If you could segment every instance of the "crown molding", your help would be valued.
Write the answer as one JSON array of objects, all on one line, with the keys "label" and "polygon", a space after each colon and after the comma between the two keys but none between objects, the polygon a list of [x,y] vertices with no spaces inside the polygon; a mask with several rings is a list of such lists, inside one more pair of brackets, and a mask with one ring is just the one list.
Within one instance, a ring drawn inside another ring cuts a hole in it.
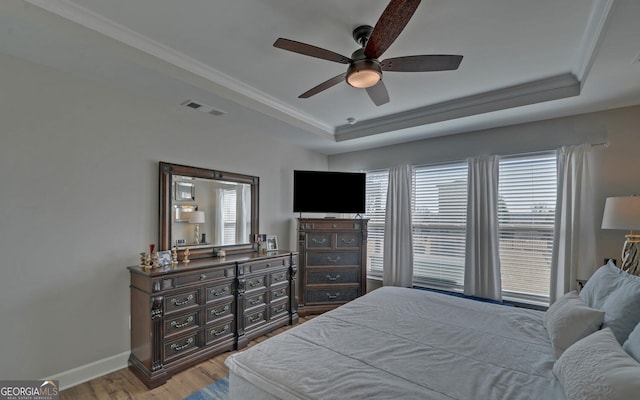
[{"label": "crown molding", "polygon": [[537,103],[578,95],[581,87],[580,83],[572,72],[560,75],[478,94],[381,117],[361,121],[353,125],[343,125],[336,128],[336,142],[360,138],[377,134],[425,125],[437,122]]},{"label": "crown molding", "polygon": [[584,32],[579,48],[579,53],[574,72],[578,79],[584,84],[592,65],[601,41],[602,36],[612,9],[615,0],[594,0],[587,25]]},{"label": "crown molding", "polygon": [[333,126],[326,124],[251,86],[244,83],[201,62],[145,36],[103,16],[67,0],[22,0],[27,3],[50,12],[108,37],[166,62],[188,72],[212,82],[230,91],[230,93],[215,93],[258,111],[293,124],[310,131],[332,139],[334,131]]}]

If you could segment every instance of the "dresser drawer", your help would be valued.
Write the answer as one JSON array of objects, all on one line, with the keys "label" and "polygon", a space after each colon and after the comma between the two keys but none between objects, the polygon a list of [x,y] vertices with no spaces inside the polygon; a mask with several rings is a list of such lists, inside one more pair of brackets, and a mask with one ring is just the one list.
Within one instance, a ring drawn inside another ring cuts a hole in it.
[{"label": "dresser drawer", "polygon": [[241,264],[238,266],[239,270],[239,274],[244,275],[258,272],[263,271],[274,268],[283,267],[289,267],[289,258],[285,257],[280,258],[276,258],[267,260]]},{"label": "dresser drawer", "polygon": [[329,284],[352,283],[356,284],[360,282],[359,271],[354,269],[327,269],[323,270],[307,270],[306,275],[306,284]]},{"label": "dresser drawer", "polygon": [[269,274],[269,281],[271,286],[283,285],[284,284],[288,283],[288,274],[289,276],[288,270],[283,270]]},{"label": "dresser drawer", "polygon": [[359,293],[359,288],[338,288],[334,289],[305,289],[305,295],[306,303],[320,303],[343,302],[347,302],[358,297]]},{"label": "dresser drawer", "polygon": [[264,289],[266,286],[266,282],[267,278],[265,274],[261,276],[257,276],[251,277],[246,279],[245,285],[245,289],[247,292],[255,290]]},{"label": "dresser drawer", "polygon": [[265,291],[259,293],[247,296],[244,299],[244,309],[246,310],[260,306],[264,305],[267,301],[267,296]]},{"label": "dresser drawer", "polygon": [[235,275],[234,268],[216,268],[212,269],[207,269],[200,272],[188,274],[179,275],[174,278],[174,287],[177,288],[187,285],[206,282],[213,280],[218,280],[226,278],[233,278]]},{"label": "dresser drawer", "polygon": [[180,357],[190,353],[200,347],[200,344],[198,338],[198,334],[197,332],[189,336],[174,340],[165,342],[164,348],[165,352],[165,361],[170,362]]},{"label": "dresser drawer", "polygon": [[249,329],[254,326],[264,323],[267,319],[266,311],[266,307],[262,306],[261,308],[248,312],[245,312],[245,318],[244,316],[245,329]]},{"label": "dresser drawer", "polygon": [[226,317],[234,314],[233,306],[233,302],[227,303],[209,307],[206,310],[206,323],[208,323],[219,320]]},{"label": "dresser drawer", "polygon": [[212,286],[206,288],[206,301],[209,302],[214,301],[221,300],[232,297],[233,293],[233,282],[228,282],[223,284]]},{"label": "dresser drawer", "polygon": [[288,315],[289,306],[289,302],[287,301],[277,303],[269,305],[269,320],[270,320],[281,317],[281,316]]},{"label": "dresser drawer", "polygon": [[299,229],[307,231],[310,230],[329,230],[333,231],[344,230],[349,230],[360,231],[362,227],[362,222],[355,220],[334,220],[328,219],[326,220],[313,220],[313,222],[309,221],[300,222]]},{"label": "dresser drawer", "polygon": [[273,302],[283,298],[288,297],[289,286],[281,286],[276,288],[271,289],[270,294],[270,302]]},{"label": "dresser drawer", "polygon": [[167,314],[188,309],[192,307],[198,306],[198,289],[171,295],[165,297],[164,304],[165,313]]},{"label": "dresser drawer", "polygon": [[307,266],[320,266],[343,265],[360,265],[360,252],[339,252],[309,251],[307,254]]},{"label": "dresser drawer", "polygon": [[306,243],[307,248],[332,248],[332,243],[331,239],[333,234],[330,232],[314,232],[307,234]]},{"label": "dresser drawer", "polygon": [[190,313],[181,315],[177,315],[170,318],[166,318],[164,322],[164,333],[166,337],[181,333],[200,326],[198,313],[199,312],[195,311]]},{"label": "dresser drawer", "polygon": [[218,341],[228,338],[233,337],[235,333],[234,330],[233,318],[221,322],[211,327],[206,330],[206,344],[209,345]]},{"label": "dresser drawer", "polygon": [[359,248],[361,244],[361,232],[338,232],[336,236],[336,248]]}]

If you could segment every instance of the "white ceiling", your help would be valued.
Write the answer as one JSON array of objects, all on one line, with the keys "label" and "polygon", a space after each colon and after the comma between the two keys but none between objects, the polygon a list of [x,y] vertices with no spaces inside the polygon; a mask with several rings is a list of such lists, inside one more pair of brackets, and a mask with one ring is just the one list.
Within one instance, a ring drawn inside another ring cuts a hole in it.
[{"label": "white ceiling", "polygon": [[[389,0],[330,0],[320,1],[278,0],[187,0],[1,0],[0,5],[0,52],[143,93],[177,106],[188,98],[225,111],[227,116],[239,114],[265,127],[265,133],[324,153],[331,154],[419,139],[630,105],[640,103],[640,0],[423,0],[408,26],[380,59],[419,54],[460,54],[465,56],[457,71],[412,73],[386,72],[383,78],[392,101],[377,108],[364,91],[341,83],[308,99],[298,99],[299,94],[347,69],[345,65],[288,52],[271,46],[278,37],[296,40],[349,56],[358,46],[350,35],[354,27],[364,24],[374,25]],[[357,119],[355,124],[347,124],[347,118]]]}]

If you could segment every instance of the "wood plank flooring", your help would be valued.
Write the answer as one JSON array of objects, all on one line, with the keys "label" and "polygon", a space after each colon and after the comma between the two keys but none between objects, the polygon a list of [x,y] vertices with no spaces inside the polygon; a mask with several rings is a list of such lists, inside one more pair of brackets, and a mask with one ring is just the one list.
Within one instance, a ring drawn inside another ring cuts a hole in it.
[{"label": "wood plank flooring", "polygon": [[[101,400],[125,400],[129,399],[142,400],[152,399],[157,400],[180,400],[187,396],[228,375],[228,369],[224,364],[225,359],[236,351],[223,353],[171,377],[166,384],[154,389],[150,390],[130,372],[127,367],[60,392],[60,400],[92,399]],[[271,337],[287,330],[293,326],[286,326],[251,341],[248,348]],[[300,317],[299,324],[309,320],[314,316]]]}]

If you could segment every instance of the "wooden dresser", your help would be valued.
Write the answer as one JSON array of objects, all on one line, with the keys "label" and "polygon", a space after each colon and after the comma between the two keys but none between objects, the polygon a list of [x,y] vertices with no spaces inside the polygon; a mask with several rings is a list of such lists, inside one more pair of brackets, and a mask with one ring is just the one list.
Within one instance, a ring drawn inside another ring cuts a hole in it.
[{"label": "wooden dresser", "polygon": [[138,267],[130,267],[131,333],[131,354],[129,360],[130,369],[150,388],[164,384],[168,378],[176,373],[222,352],[245,347],[250,340],[282,326],[297,322],[295,295],[297,253],[274,251],[266,254],[246,253],[232,255],[222,258],[204,258],[193,260],[187,265],[180,263],[174,268],[146,271]]},{"label": "wooden dresser", "polygon": [[298,223],[299,251],[299,267],[298,314],[303,315],[321,313],[332,309],[366,293],[366,265],[367,225],[368,219],[321,219],[299,218]]}]

